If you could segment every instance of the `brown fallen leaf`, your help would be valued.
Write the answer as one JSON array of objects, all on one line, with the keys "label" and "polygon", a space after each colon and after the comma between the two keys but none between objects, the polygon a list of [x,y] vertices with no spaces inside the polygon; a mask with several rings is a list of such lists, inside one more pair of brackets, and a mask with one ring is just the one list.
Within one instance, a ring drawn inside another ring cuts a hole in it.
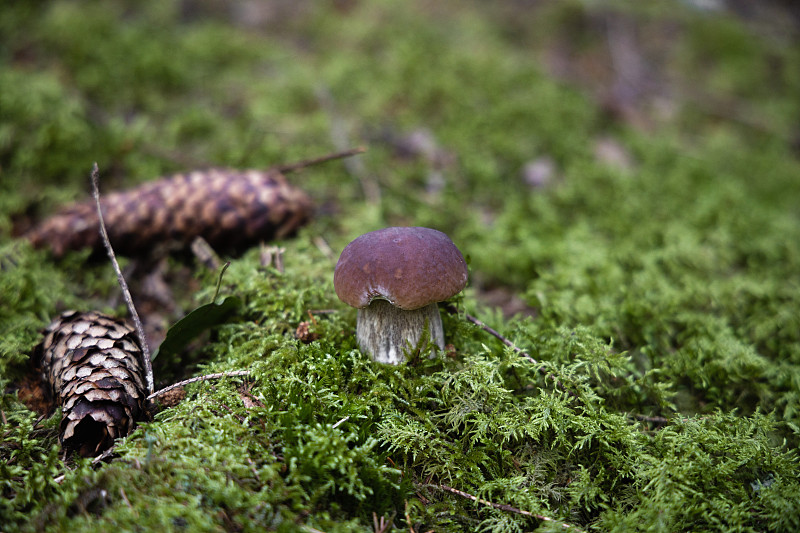
[{"label": "brown fallen leaf", "polygon": [[162,408],[168,408],[173,407],[177,405],[186,398],[186,390],[182,387],[178,387],[166,392],[158,398]]}]

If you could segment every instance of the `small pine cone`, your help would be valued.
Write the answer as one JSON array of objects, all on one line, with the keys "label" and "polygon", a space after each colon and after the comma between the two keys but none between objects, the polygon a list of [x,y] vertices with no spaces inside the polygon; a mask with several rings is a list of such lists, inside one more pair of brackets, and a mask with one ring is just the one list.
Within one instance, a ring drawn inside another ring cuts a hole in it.
[{"label": "small pine cone", "polygon": [[135,422],[144,412],[143,405],[146,395],[144,372],[141,364],[142,352],[133,327],[124,322],[100,313],[68,311],[52,322],[45,331],[45,338],[36,349],[36,354],[41,357],[42,377],[50,385],[57,405],[62,407],[63,417],[60,427],[60,441],[65,449],[74,450],[84,457],[95,456],[109,448],[116,438],[127,436],[133,428]]},{"label": "small pine cone", "polygon": [[[171,176],[124,191],[101,195],[101,205],[111,244],[117,252],[127,255],[145,255],[156,246],[176,243],[183,248],[198,236],[204,238],[212,247],[223,250],[238,249],[261,241],[284,237],[293,233],[310,219],[312,208],[311,200],[303,191],[290,185],[280,172],[274,171],[213,169]],[[43,222],[26,235],[35,247],[48,247],[59,258],[68,250],[91,248],[97,251],[102,249],[95,203],[91,200],[69,206]]]}]

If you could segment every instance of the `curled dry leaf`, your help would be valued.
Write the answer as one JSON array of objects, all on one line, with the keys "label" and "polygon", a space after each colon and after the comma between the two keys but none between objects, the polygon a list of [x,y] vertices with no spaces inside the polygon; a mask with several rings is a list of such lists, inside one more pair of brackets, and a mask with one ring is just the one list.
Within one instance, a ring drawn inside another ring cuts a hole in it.
[{"label": "curled dry leaf", "polygon": [[[293,233],[310,219],[312,208],[311,200],[305,192],[291,185],[279,171],[212,169],[176,175],[145,184],[129,190],[104,194],[101,203],[110,240],[116,251],[128,255],[145,254],[157,245],[176,244],[185,248],[199,235],[213,247],[226,250],[243,247],[260,241],[284,237]],[[35,247],[49,247],[55,255],[61,257],[67,250],[86,248],[101,250],[102,244],[97,229],[99,223],[95,203],[90,200],[69,206],[43,222],[26,235]]]},{"label": "curled dry leaf", "polygon": [[158,397],[159,402],[163,408],[168,408],[173,407],[177,405],[186,398],[186,391],[184,387],[178,387],[168,391]]},{"label": "curled dry leaf", "polygon": [[45,339],[36,347],[36,355],[40,357],[43,377],[50,387],[57,406],[61,406],[63,418],[60,427],[60,440],[65,450],[73,450],[85,457],[96,456],[111,446],[116,438],[127,436],[144,413],[145,389],[144,371],[141,362],[142,352],[133,327],[124,322],[100,313],[68,311],[53,321],[45,331]]}]

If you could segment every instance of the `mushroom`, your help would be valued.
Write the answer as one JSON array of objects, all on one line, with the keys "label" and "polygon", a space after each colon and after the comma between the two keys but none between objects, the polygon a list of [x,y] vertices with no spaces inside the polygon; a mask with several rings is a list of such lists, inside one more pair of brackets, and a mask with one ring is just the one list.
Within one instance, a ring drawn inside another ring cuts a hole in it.
[{"label": "mushroom", "polygon": [[444,333],[437,303],[445,300],[460,292],[466,285],[468,274],[466,263],[461,253],[448,236],[437,230],[421,227],[390,227],[362,235],[347,245],[342,252],[335,269],[333,285],[340,300],[358,309],[356,334],[359,347],[377,362],[398,364],[406,360],[402,348],[417,346],[426,327],[430,333],[430,341],[444,350]]}]

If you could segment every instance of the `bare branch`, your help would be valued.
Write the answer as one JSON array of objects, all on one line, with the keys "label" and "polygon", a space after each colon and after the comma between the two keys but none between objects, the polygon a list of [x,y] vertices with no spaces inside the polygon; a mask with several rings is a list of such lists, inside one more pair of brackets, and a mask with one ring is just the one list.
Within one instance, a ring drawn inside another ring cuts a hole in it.
[{"label": "bare branch", "polygon": [[[501,334],[475,317],[464,312],[464,315],[467,320],[501,341],[519,355],[535,365],[540,365],[536,370],[544,375],[545,379],[549,379],[554,382],[555,386],[559,389],[574,397],[578,396],[574,392],[568,389],[551,373],[547,372],[546,368],[539,362],[533,358],[525,351],[521,349]],[[450,304],[445,306],[445,310],[452,314],[460,314],[455,305]]]},{"label": "bare branch", "polygon": [[[103,461],[115,453],[116,443],[110,447],[97,456],[92,459],[91,464],[93,466]],[[52,479],[55,483],[60,484],[63,482],[66,476],[64,473]]]},{"label": "bare branch", "polygon": [[321,236],[317,236],[312,239],[314,243],[322,254],[326,256],[329,260],[334,261],[336,260],[336,256],[328,243]]},{"label": "bare branch", "polygon": [[251,371],[241,370],[239,371],[230,371],[212,374],[191,378],[171,385],[151,394],[147,398],[147,400],[151,400],[172,390],[192,383],[234,376],[246,376],[250,374]]},{"label": "bare branch", "polygon": [[283,255],[285,253],[286,249],[282,247],[274,245],[270,245],[268,246],[262,243],[260,249],[260,265],[263,267],[273,266],[279,273],[285,273]]},{"label": "bare branch", "polygon": [[404,502],[404,512],[406,520],[406,524],[408,525],[409,529],[409,533],[416,533],[412,525],[411,519],[409,513],[408,506],[408,502],[406,499]]},{"label": "bare branch", "polygon": [[135,325],[142,351],[142,362],[145,370],[146,378],[147,393],[152,394],[154,387],[154,380],[150,353],[143,327],[129,291],[127,283],[122,273],[109,239],[104,220],[100,201],[99,182],[99,171],[97,163],[94,162],[91,177],[94,198],[98,215],[101,236],[108,255],[112,263],[124,298]]},{"label": "bare branch", "polygon": [[516,508],[507,504],[500,504],[491,502],[477,497],[468,493],[453,488],[446,485],[427,485],[430,487],[439,489],[479,503],[483,505],[492,507],[496,509],[538,519],[544,521],[560,525],[563,529],[567,529],[583,533],[584,531],[576,526],[562,522],[546,516]]},{"label": "bare branch", "polygon": [[332,428],[336,428],[341,424],[346,421],[349,420],[350,416],[349,415],[341,419],[334,424],[333,423]]},{"label": "bare branch", "polygon": [[283,173],[293,172],[307,167],[338,159],[342,159],[366,152],[366,147],[357,147],[352,149],[344,150],[336,152],[319,157],[290,164],[282,165],[277,167],[277,170]]},{"label": "bare branch", "polygon": [[641,414],[633,414],[632,417],[640,421],[653,423],[663,425],[670,423],[670,420],[667,418],[659,416],[649,416]]},{"label": "bare branch", "polygon": [[202,236],[197,236],[192,240],[190,247],[196,259],[210,270],[218,270],[222,264],[222,262],[215,250],[211,246]]},{"label": "bare branch", "polygon": [[384,516],[378,518],[376,513],[374,512],[372,513],[373,519],[373,527],[374,533],[384,533],[393,527],[393,522],[396,512],[391,515],[388,519]]}]

